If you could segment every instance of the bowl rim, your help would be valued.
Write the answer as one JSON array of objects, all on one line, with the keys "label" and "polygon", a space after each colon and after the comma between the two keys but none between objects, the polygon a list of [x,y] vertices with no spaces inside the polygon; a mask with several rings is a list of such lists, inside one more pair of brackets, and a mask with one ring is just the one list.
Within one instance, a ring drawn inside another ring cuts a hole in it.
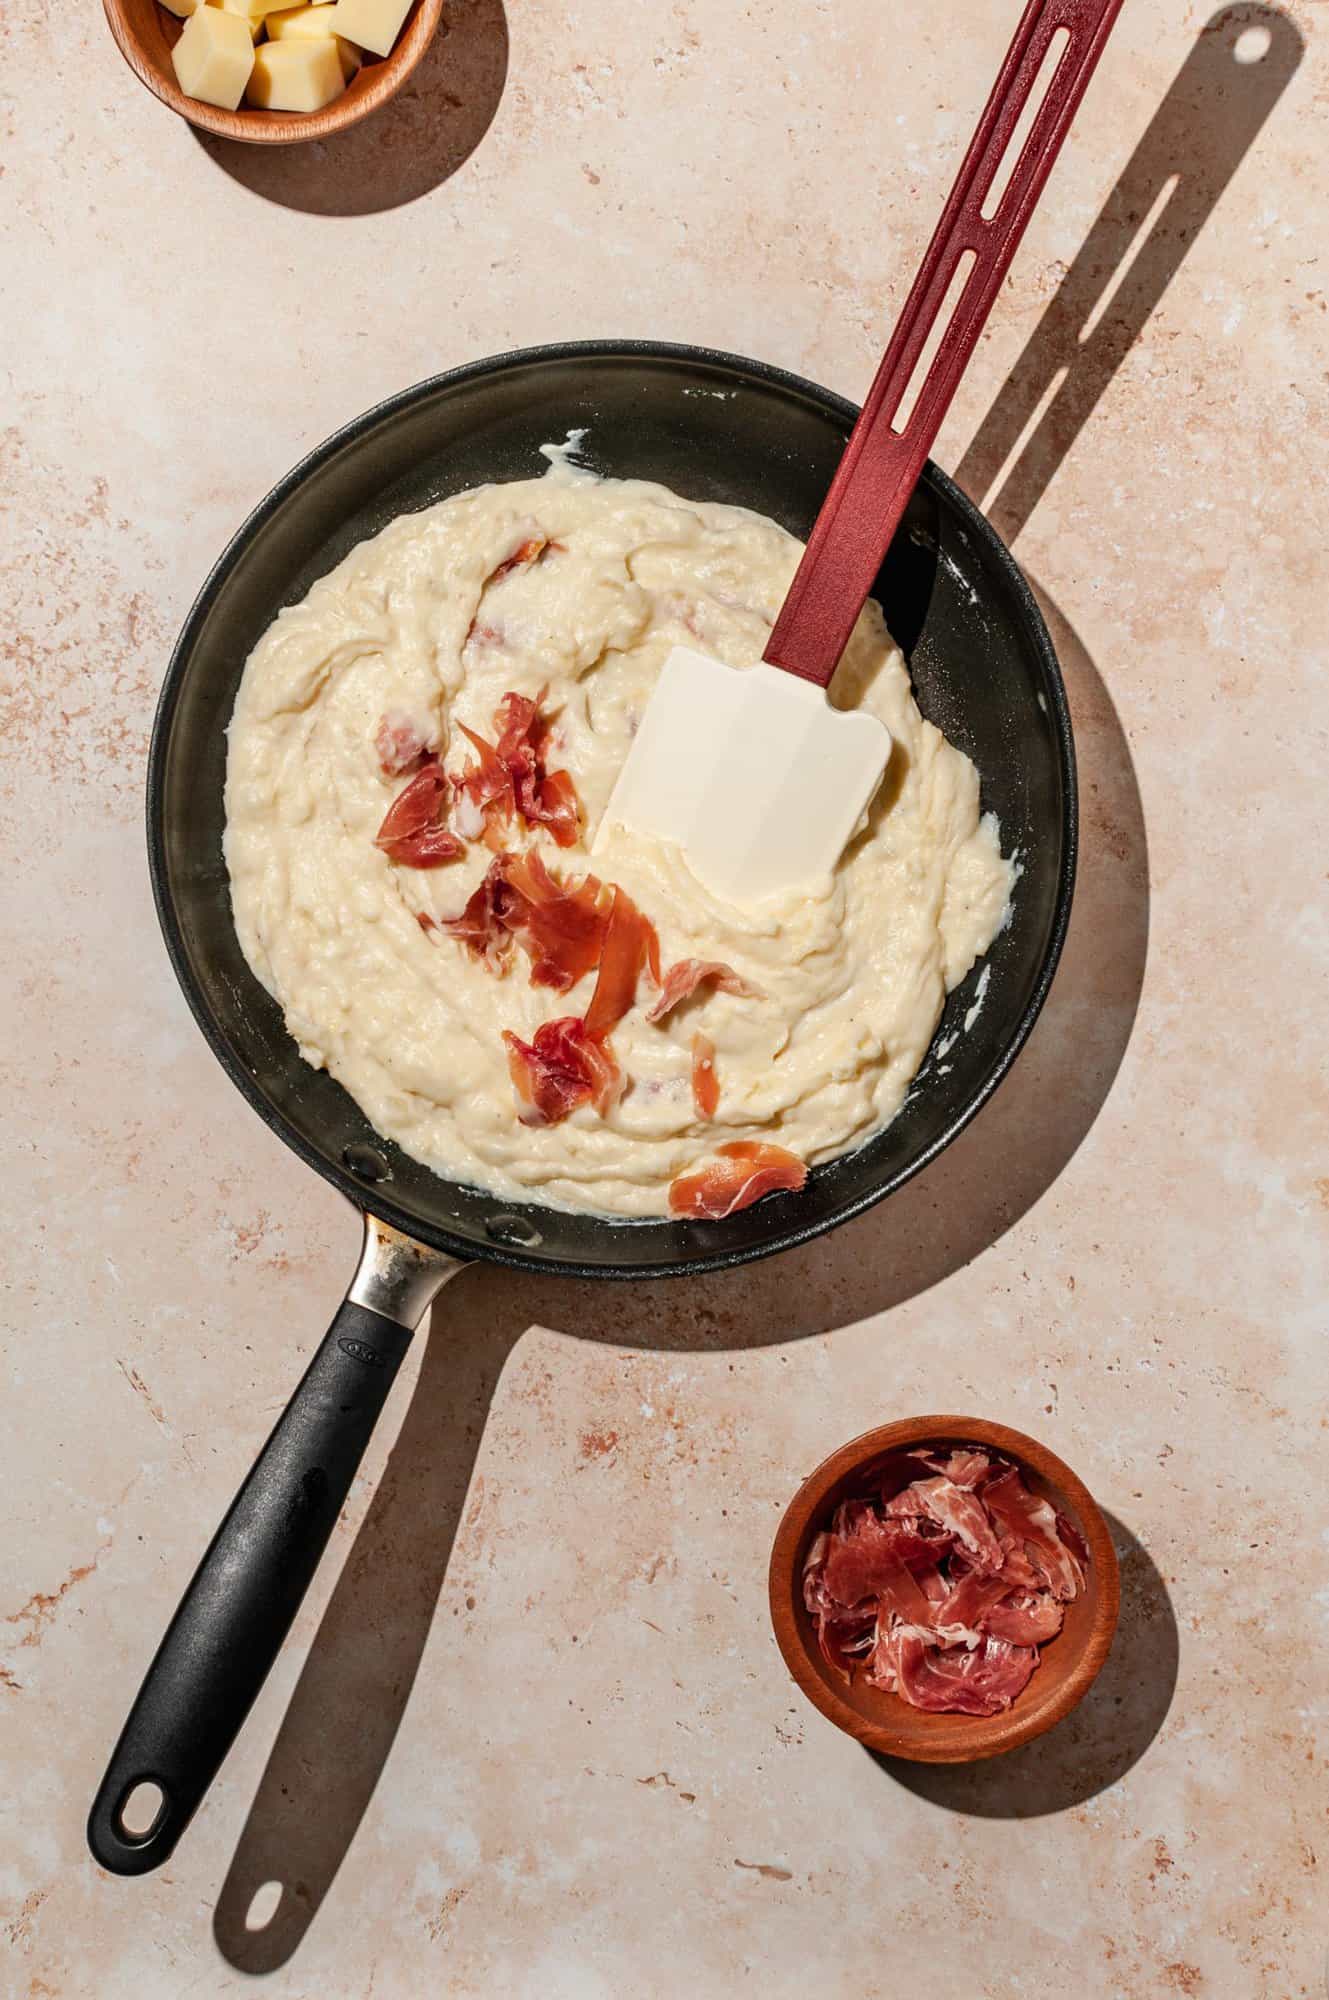
[{"label": "bowl rim", "polygon": [[[215,136],[253,145],[283,146],[325,140],[359,123],[389,101],[418,66],[441,24],[444,0],[416,0],[391,51],[360,74],[368,87],[356,89],[357,78],[336,98],[317,112],[290,113],[243,106],[232,112],[186,95],[172,74],[162,70],[152,58],[130,21],[125,0],[103,0],[105,17],[119,51],[134,75],[157,99],[191,125]],[[160,0],[153,0],[159,11],[163,11]]]},{"label": "bowl rim", "polygon": [[[1107,1658],[1117,1626],[1120,1604],[1120,1570],[1115,1548],[1101,1509],[1077,1474],[1051,1448],[1015,1428],[989,1419],[942,1413],[895,1420],[860,1434],[835,1450],[804,1479],[786,1507],[773,1542],[768,1571],[769,1607],[775,1638],[787,1670],[804,1695],[829,1721],[873,1751],[915,1763],[952,1764],[979,1761],[1017,1749],[1057,1725],[1084,1698]],[[827,1498],[841,1480],[889,1451],[945,1440],[967,1440],[1002,1452],[1057,1487],[1071,1504],[1089,1551],[1098,1589],[1094,1619],[1080,1653],[1052,1698],[1022,1717],[1016,1707],[994,1717],[973,1717],[973,1737],[957,1745],[953,1738],[905,1743],[888,1725],[864,1718],[829,1686],[809,1654],[798,1626],[795,1608],[800,1550],[824,1512]]]},{"label": "bowl rim", "polygon": [[[213,603],[237,562],[298,487],[344,450],[358,448],[377,426],[416,403],[492,374],[578,361],[661,362],[733,375],[810,400],[839,417],[848,432],[859,412],[853,402],[791,371],[726,350],[650,340],[603,338],[519,348],[464,363],[401,389],[346,422],[298,460],[241,522],[200,584],[172,649],[160,690],[147,760],[145,800],[149,868],[157,918],[173,971],[195,1019],[224,1070],[270,1129],[356,1206],[448,1255],[547,1275],[550,1263],[541,1254],[494,1242],[479,1246],[429,1226],[394,1199],[389,1182],[366,1184],[326,1160],[277,1112],[231,1048],[194,978],[173,893],[164,810],[165,775],[172,728],[195,646]],[[1061,956],[1070,919],[1078,855],[1078,787],[1068,699],[1056,652],[1031,587],[1013,555],[979,508],[929,459],[919,480],[939,493],[1000,570],[1018,606],[1043,671],[1062,787],[1061,853],[1054,913],[1037,978],[1004,1048],[984,1082],[917,1156],[843,1201],[833,1213],[777,1228],[743,1247],[724,1245],[661,1259],[646,1272],[633,1263],[563,1262],[559,1273],[571,1278],[665,1278],[733,1268],[799,1246],[862,1214],[925,1169],[974,1119],[1009,1073],[1041,1013]]]}]

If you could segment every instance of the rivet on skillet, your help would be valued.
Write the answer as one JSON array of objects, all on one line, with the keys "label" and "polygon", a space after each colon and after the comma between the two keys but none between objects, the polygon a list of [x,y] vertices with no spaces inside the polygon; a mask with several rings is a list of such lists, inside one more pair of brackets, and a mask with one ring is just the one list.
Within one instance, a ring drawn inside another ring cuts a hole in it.
[{"label": "rivet on skillet", "polygon": [[484,1226],[486,1235],[493,1241],[524,1248],[535,1248],[543,1241],[541,1232],[525,1218],[510,1214],[499,1214],[486,1219]]},{"label": "rivet on skillet", "polygon": [[370,1183],[377,1183],[392,1177],[389,1163],[385,1155],[378,1149],[366,1143],[356,1142],[343,1148],[342,1159],[346,1167],[359,1178]]}]

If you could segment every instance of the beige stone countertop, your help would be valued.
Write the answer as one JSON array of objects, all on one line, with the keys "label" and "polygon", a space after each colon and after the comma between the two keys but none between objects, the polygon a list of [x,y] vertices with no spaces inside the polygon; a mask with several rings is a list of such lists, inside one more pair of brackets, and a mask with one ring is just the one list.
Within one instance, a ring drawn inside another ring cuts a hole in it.
[{"label": "beige stone countertop", "polygon": [[[0,1642],[0,1992],[17,2000],[207,1996],[775,1996],[1270,2000],[1325,1993],[1326,1281],[1326,530],[1329,10],[1320,0],[1226,10],[1130,0],[935,454],[986,506],[1036,583],[1064,663],[1081,757],[1083,862],[1068,950],[1043,1019],[1011,1078],[963,1137],[907,1189],[834,1236],[735,1275],[622,1289],[464,1273],[414,1348],[312,1594],[224,1773],[168,1865],[138,1882],[103,1875],[83,1846],[88,1802],[150,1654],[203,1548],[340,1297],[359,1247],[352,1212],[263,1127],[214,1063],[173,981],[150,907],[141,810],[149,723],[171,642],[203,574],[245,513],[308,447],[373,402],[449,365],[531,342],[614,335],[695,341],[754,354],[861,397],[1011,29],[1015,1],[748,0],[449,0],[447,29],[406,99],[338,145],[268,155],[201,143],[135,83],[95,6],[12,0],[0,21],[4,256],[3,1106],[6,1173]],[[1126,1588],[1118,1646],[1086,1707],[1040,1746],[967,1773],[884,1766],[822,1720],[788,1680],[768,1628],[764,1568],[775,1523],[801,1476],[843,1439],[894,1414],[964,1409],[1032,1430],[1074,1465],[1115,1520]]]}]

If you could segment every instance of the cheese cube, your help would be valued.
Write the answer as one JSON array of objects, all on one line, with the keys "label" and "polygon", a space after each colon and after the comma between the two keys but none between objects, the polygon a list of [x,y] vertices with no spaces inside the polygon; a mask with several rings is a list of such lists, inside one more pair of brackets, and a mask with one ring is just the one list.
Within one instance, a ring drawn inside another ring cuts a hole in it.
[{"label": "cheese cube", "polygon": [[253,71],[246,96],[251,104],[268,109],[307,113],[317,111],[341,94],[346,85],[334,37],[305,38],[266,42],[254,51]]},{"label": "cheese cube", "polygon": [[382,57],[389,54],[410,8],[411,0],[336,0],[336,32],[364,49]]},{"label": "cheese cube", "polygon": [[172,64],[181,89],[189,96],[228,110],[238,109],[254,64],[255,55],[250,28],[245,20],[211,5],[200,5],[193,12],[172,51]]},{"label": "cheese cube", "polygon": [[272,41],[334,35],[335,30],[333,25],[336,9],[331,0],[325,0],[325,4],[296,5],[265,16],[268,39]]},{"label": "cheese cube", "polygon": [[223,12],[242,18],[250,29],[252,42],[257,42],[263,33],[265,0],[208,0],[208,4],[219,7]]},{"label": "cheese cube", "polygon": [[[321,0],[321,4],[300,5],[267,15],[265,21],[268,39],[272,41],[309,38],[334,37],[335,5],[332,0]],[[361,66],[359,54],[350,42],[335,36],[344,79],[349,82]]]},{"label": "cheese cube", "polygon": [[195,10],[197,6],[203,4],[203,0],[162,0],[162,4],[172,13],[180,18],[188,18]]}]

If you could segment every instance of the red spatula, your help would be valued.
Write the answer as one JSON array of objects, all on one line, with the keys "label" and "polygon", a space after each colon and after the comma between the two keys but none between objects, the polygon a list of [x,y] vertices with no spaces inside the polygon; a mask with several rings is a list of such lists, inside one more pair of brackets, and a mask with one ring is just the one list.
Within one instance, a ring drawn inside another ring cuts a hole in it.
[{"label": "red spatula", "polygon": [[[890,755],[890,734],[874,716],[832,708],[824,695],[1121,6],[1121,0],[1029,0],[759,665],[735,669],[688,648],[674,648],[665,663],[596,835],[616,823],[681,845],[695,873],[717,894],[741,904],[816,881],[830,872],[876,790]],[[931,335],[942,332],[911,405],[905,399]],[[1027,109],[1034,114],[1007,175],[1006,156]],[[970,264],[958,295],[951,300],[961,262]]]}]

